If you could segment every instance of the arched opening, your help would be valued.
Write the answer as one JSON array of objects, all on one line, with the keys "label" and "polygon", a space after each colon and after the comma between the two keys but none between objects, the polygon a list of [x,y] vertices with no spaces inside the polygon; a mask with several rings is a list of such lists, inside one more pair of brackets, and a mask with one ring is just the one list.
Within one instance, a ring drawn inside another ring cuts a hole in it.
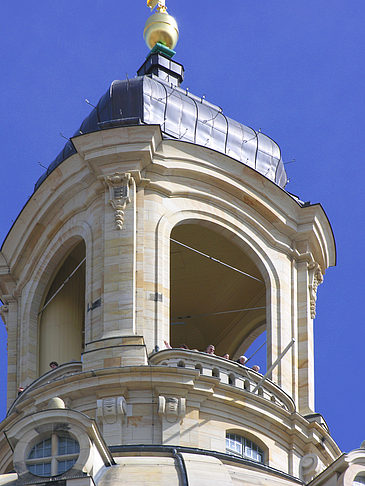
[{"label": "arched opening", "polygon": [[[175,226],[171,234],[170,276],[171,280],[171,331],[170,342],[173,347],[178,347],[183,341],[189,348],[204,351],[209,343],[215,345],[217,355],[222,356],[227,353],[233,358],[242,348],[242,343],[247,343],[246,349],[257,338],[258,330],[266,327],[266,292],[264,280],[257,266],[250,257],[240,246],[237,238],[219,226],[211,223],[193,222],[189,221]],[[201,253],[220,261],[225,265],[203,255]]]},{"label": "arched opening", "polygon": [[50,370],[49,363],[54,361],[60,364],[71,361],[80,361],[84,343],[85,299],[85,261],[84,263],[86,249],[83,241],[80,241],[66,257],[59,267],[47,290],[40,312],[39,333],[39,371],[40,375]]},{"label": "arched opening", "polygon": [[[264,326],[260,326],[251,335],[249,340],[244,341],[240,346],[238,350],[238,356],[244,355],[248,360],[245,364],[246,367],[251,368],[258,365],[260,373],[265,374],[267,363],[267,348],[266,344],[267,340],[267,334],[266,330]],[[250,341],[252,343],[248,345]],[[237,356],[233,357],[236,358]]]}]

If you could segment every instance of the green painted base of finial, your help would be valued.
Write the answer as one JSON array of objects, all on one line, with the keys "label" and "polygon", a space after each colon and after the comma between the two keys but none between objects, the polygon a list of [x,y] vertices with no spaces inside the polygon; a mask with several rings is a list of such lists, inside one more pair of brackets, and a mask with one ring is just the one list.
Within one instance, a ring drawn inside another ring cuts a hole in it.
[{"label": "green painted base of finial", "polygon": [[169,48],[165,45],[161,43],[156,43],[154,47],[151,50],[147,57],[151,55],[151,54],[158,53],[164,54],[166,56],[170,58],[172,58],[176,53],[174,50]]}]

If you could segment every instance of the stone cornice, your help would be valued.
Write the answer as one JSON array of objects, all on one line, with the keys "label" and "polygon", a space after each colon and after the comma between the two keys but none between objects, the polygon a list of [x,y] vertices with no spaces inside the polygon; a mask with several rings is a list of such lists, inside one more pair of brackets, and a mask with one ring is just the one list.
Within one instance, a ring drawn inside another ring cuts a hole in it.
[{"label": "stone cornice", "polygon": [[[326,215],[320,204],[302,207],[298,203],[293,197],[275,184],[249,167],[244,166],[236,161],[230,160],[230,164],[239,165],[244,174],[238,175],[229,171],[230,165],[219,168],[199,159],[174,156],[170,149],[168,158],[166,152],[162,157],[160,150],[146,171],[146,176],[152,180],[147,189],[153,190],[168,197],[184,197],[207,201],[211,200],[215,204],[222,205],[235,213],[239,211],[243,218],[250,216],[250,225],[256,226],[271,245],[295,258],[301,254],[296,250],[296,242],[307,241],[311,252],[324,270],[329,266],[335,265],[336,260],[333,234]],[[162,143],[161,148],[166,144],[172,145],[172,141]],[[221,156],[224,163],[230,158]]]},{"label": "stone cornice", "polygon": [[[218,414],[222,418],[228,412],[227,419],[232,420],[232,415],[239,422],[245,409],[245,417],[260,418],[260,423],[264,422],[272,431],[279,430],[293,436],[304,444],[310,444],[317,445],[319,437],[324,436],[332,444],[330,450],[333,458],[337,455],[338,451],[333,440],[325,430],[315,423],[309,423],[301,416],[294,412],[289,412],[265,399],[223,383],[213,376],[201,376],[196,369],[179,368],[167,366],[140,366],[136,367],[118,367],[70,374],[48,380],[34,388],[26,389],[21,400],[17,402],[9,415],[2,424],[2,428],[8,429],[14,421],[18,421],[20,417],[42,410],[52,397],[56,395],[65,399],[72,405],[73,399],[80,396],[102,396],[103,380],[105,384],[105,390],[110,396],[110,390],[116,390],[119,395],[125,396],[128,402],[128,393],[145,386],[149,389],[152,385],[158,394],[166,393],[187,398],[187,406],[191,407],[193,403],[200,403],[202,412]],[[317,430],[313,436],[312,430]]]},{"label": "stone cornice", "polygon": [[[74,214],[85,210],[101,194],[102,186],[99,176],[106,177],[116,171],[126,173],[137,173],[146,168],[145,177],[152,178],[150,183],[145,179],[148,189],[171,197],[187,197],[212,202],[233,213],[239,212],[272,246],[295,259],[300,258],[303,251],[298,251],[296,242],[308,241],[308,250],[324,271],[330,265],[335,264],[335,250],[333,236],[326,216],[320,205],[301,207],[289,194],[254,170],[228,157],[200,147],[190,146],[187,154],[181,149],[187,145],[177,141],[162,141],[160,128],[155,126],[121,127],[76,137],[73,141],[79,153],[64,161],[44,182],[28,202],[5,241],[3,251],[16,275],[18,262],[27,247],[27,255],[38,244],[38,238],[31,235],[46,226],[50,234],[56,232],[50,223],[57,216],[57,228]],[[63,202],[77,195],[80,190],[80,175],[85,184],[85,198],[77,200],[76,206],[60,214],[59,209]],[[204,162],[201,156],[208,152],[214,163]],[[165,177],[164,183],[159,181],[161,175]],[[37,213],[37,228],[33,222]],[[101,153],[105,148],[107,156]]]},{"label": "stone cornice", "polygon": [[142,169],[151,162],[157,147],[162,141],[161,127],[153,125],[142,125],[144,126],[124,127],[120,127],[96,132],[73,138],[72,141],[77,151],[86,162],[94,173],[100,176],[111,164],[123,162],[128,162],[131,169]]}]

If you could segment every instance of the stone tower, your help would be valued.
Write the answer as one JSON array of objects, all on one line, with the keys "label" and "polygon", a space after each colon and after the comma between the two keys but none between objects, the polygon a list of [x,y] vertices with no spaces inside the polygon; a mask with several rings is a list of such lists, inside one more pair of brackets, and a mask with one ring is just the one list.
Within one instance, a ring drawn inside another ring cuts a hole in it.
[{"label": "stone tower", "polygon": [[[278,145],[272,139],[225,116],[220,108],[182,89],[184,67],[172,59],[172,46],[155,44],[134,80],[115,81],[39,181],[31,197],[8,234],[0,254],[1,313],[8,330],[8,415],[0,426],[0,479],[2,486],[56,483],[62,486],[110,485],[210,485],[214,480],[222,485],[273,484],[349,485],[365,483],[365,452],[362,448],[343,456],[331,437],[325,421],[314,409],[313,334],[317,289],[327,268],[335,263],[335,248],[331,227],[321,206],[305,204],[285,190],[287,179]],[[268,377],[235,361],[264,330],[267,334]],[[150,40],[167,13],[163,2],[149,2],[159,9],[146,29]],[[212,341],[216,347],[215,354],[202,351]],[[228,352],[232,359],[220,357]]]}]

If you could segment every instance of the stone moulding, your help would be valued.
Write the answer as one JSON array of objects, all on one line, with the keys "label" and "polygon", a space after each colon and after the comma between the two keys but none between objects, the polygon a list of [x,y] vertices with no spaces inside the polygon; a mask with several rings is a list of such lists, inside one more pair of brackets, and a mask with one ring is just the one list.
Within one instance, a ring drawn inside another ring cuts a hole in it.
[{"label": "stone moulding", "polygon": [[[25,392],[1,426],[7,430],[17,423],[22,415],[30,410],[47,409],[51,397],[58,396],[63,399],[71,393],[81,391],[85,403],[95,403],[88,413],[94,411],[99,425],[103,427],[103,434],[107,428],[113,439],[113,445],[120,444],[125,432],[130,425],[125,419],[141,413],[137,411],[144,401],[144,397],[141,401],[134,395],[139,388],[150,390],[151,385],[157,398],[155,413],[159,416],[165,431],[178,425],[188,411],[199,410],[203,413],[214,410],[211,420],[234,420],[238,428],[245,425],[246,421],[257,417],[257,406],[260,405],[262,412],[260,423],[275,430],[280,426],[302,443],[316,445],[322,436],[326,438],[326,449],[333,461],[338,455],[339,451],[328,432],[317,423],[310,423],[296,412],[292,400],[279,388],[271,382],[267,382],[263,397],[228,383],[223,373],[223,365],[216,364],[222,371],[220,379],[209,374],[208,365],[202,374],[195,368],[164,365],[168,354],[172,360],[174,354],[178,362],[182,361],[183,352],[173,349],[154,354],[155,359],[160,355],[158,361],[146,366],[129,366],[78,372],[57,376],[54,380],[50,380],[52,371],[46,380]],[[223,358],[207,356],[202,353],[187,352],[186,354],[202,356],[207,365],[214,361],[223,363]],[[227,365],[242,370],[242,374],[251,376],[252,381],[259,376],[254,372],[237,364],[231,363]],[[99,403],[93,399],[102,394],[104,389],[109,402]],[[284,405],[289,406],[289,410],[277,401],[273,402],[265,390],[276,395]],[[71,400],[65,406],[72,408],[77,404]],[[73,411],[57,409],[57,413],[66,414]],[[0,443],[1,447],[6,440],[3,435]],[[108,416],[108,423],[105,419],[104,411]],[[100,387],[103,381],[105,388]],[[235,376],[239,379],[238,371]]]}]

